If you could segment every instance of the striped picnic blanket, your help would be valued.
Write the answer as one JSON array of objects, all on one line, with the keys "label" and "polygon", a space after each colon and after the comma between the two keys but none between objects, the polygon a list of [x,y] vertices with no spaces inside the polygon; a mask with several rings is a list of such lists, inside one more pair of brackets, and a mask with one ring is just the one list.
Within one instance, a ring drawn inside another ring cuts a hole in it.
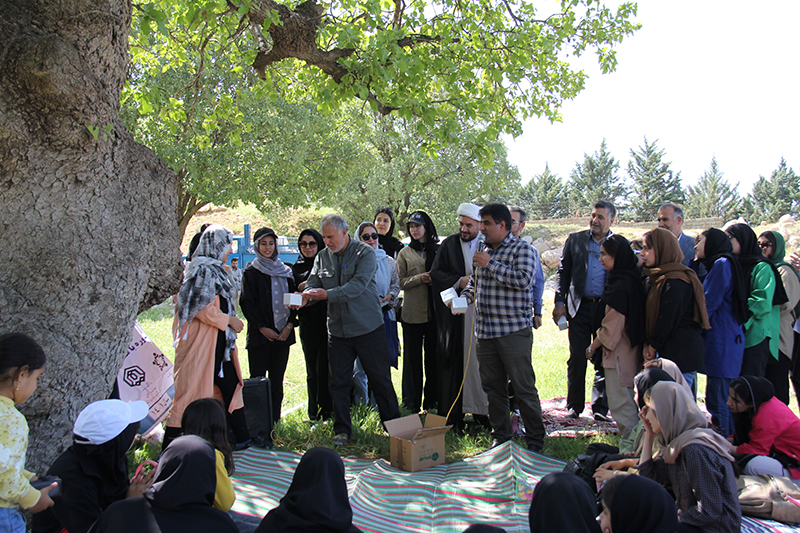
[{"label": "striped picnic blanket", "polygon": [[[343,458],[355,525],[368,533],[416,533],[434,531],[438,533],[460,533],[471,523],[485,523],[501,527],[510,533],[529,533],[528,514],[533,487],[545,474],[563,469],[564,463],[559,460],[531,453],[512,442],[503,445],[459,462],[438,466],[414,473],[399,471],[384,460],[371,460],[348,457]],[[236,471],[232,478],[237,497],[233,510],[248,515],[262,516],[277,505],[288,489],[295,469],[300,460],[300,454],[251,448],[235,454]],[[746,533],[768,532],[779,533],[799,533],[800,529],[774,522],[743,518],[742,530]]]}]

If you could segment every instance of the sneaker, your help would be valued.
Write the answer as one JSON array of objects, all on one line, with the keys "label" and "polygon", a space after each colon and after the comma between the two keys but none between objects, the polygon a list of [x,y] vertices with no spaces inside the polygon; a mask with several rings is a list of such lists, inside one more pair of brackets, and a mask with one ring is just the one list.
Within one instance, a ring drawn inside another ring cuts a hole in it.
[{"label": "sneaker", "polygon": [[613,421],[611,419],[609,416],[599,413],[595,413],[594,416],[594,420],[596,421],[605,422],[609,423]]},{"label": "sneaker", "polygon": [[575,408],[570,408],[567,412],[565,418],[570,419],[576,419],[580,418],[580,413],[576,412]]},{"label": "sneaker", "polygon": [[332,440],[333,444],[336,446],[345,446],[347,445],[349,441],[349,437],[348,435],[344,433],[340,433],[340,434],[335,435]]}]

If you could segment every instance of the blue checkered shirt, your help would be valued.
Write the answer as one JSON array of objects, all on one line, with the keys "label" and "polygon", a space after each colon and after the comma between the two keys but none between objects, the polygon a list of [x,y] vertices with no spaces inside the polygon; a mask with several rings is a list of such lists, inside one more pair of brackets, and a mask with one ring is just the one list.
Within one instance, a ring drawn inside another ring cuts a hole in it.
[{"label": "blue checkered shirt", "polygon": [[475,286],[477,282],[477,301],[475,305],[475,333],[478,338],[485,339],[502,337],[533,325],[531,286],[534,280],[535,268],[533,249],[529,244],[509,234],[496,249],[486,248],[491,257],[486,267],[477,267],[467,286],[461,294],[471,303],[475,300]]}]

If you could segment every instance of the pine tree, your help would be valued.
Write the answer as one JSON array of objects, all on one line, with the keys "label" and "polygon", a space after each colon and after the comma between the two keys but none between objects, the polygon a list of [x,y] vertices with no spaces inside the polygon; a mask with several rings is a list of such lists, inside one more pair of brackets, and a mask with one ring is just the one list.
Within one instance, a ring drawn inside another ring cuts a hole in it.
[{"label": "pine tree", "polygon": [[752,215],[750,221],[754,223],[766,222],[776,222],[782,215],[789,214],[796,218],[800,212],[800,201],[798,197],[800,190],[800,179],[787,164],[784,158],[782,158],[779,167],[773,171],[769,179],[760,176],[754,186],[750,197],[753,207]]},{"label": "pine tree", "polygon": [[728,220],[738,217],[742,210],[742,199],[737,191],[738,183],[734,186],[730,185],[719,168],[716,160],[713,156],[709,169],[705,171],[696,186],[688,186],[688,192],[686,198],[685,208],[687,217],[698,218],[718,217]]},{"label": "pine tree", "polygon": [[628,175],[633,185],[633,196],[630,207],[636,221],[650,221],[656,218],[658,207],[664,203],[671,202],[684,203],[684,193],[681,186],[680,177],[680,172],[675,173],[669,168],[672,163],[663,161],[665,152],[657,147],[657,140],[650,144],[645,137],[643,146],[639,147],[638,151],[630,150],[631,158],[628,164]]},{"label": "pine tree", "polygon": [[538,220],[563,217],[568,216],[569,212],[567,201],[567,192],[561,178],[552,172],[546,163],[544,171],[534,177],[522,187],[519,193],[519,203],[527,210],[529,218]]},{"label": "pine tree", "polygon": [[618,174],[620,163],[608,152],[606,140],[602,139],[600,150],[591,155],[584,153],[584,159],[582,163],[577,163],[570,175],[569,194],[569,206],[570,212],[588,213],[596,201],[607,200],[617,205],[617,199],[624,194],[621,178]]}]

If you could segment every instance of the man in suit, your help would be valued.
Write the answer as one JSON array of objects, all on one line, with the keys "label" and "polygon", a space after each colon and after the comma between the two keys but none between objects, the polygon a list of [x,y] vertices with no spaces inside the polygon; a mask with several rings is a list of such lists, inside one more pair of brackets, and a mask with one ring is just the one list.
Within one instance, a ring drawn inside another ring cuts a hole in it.
[{"label": "man in suit", "polygon": [[675,235],[679,242],[680,248],[684,255],[684,259],[682,263],[687,266],[695,257],[695,253],[694,249],[695,239],[682,232],[682,227],[684,220],[684,216],[682,208],[678,204],[672,203],[665,203],[659,207],[657,214],[657,222],[659,228],[667,229]]},{"label": "man in suit", "polygon": [[[584,407],[585,397],[586,349],[591,343],[601,322],[603,313],[600,300],[605,283],[606,271],[600,263],[600,242],[612,233],[609,228],[615,220],[616,210],[612,203],[599,200],[593,207],[590,223],[590,229],[570,234],[564,246],[557,273],[555,304],[553,311],[553,319],[557,324],[563,316],[569,321],[569,331],[570,355],[568,361],[568,391],[567,396],[568,418],[578,418]],[[605,396],[605,386],[601,362],[602,354],[598,352],[593,361],[595,368],[595,376],[592,394],[592,409],[595,419],[607,421],[608,405]]]}]

